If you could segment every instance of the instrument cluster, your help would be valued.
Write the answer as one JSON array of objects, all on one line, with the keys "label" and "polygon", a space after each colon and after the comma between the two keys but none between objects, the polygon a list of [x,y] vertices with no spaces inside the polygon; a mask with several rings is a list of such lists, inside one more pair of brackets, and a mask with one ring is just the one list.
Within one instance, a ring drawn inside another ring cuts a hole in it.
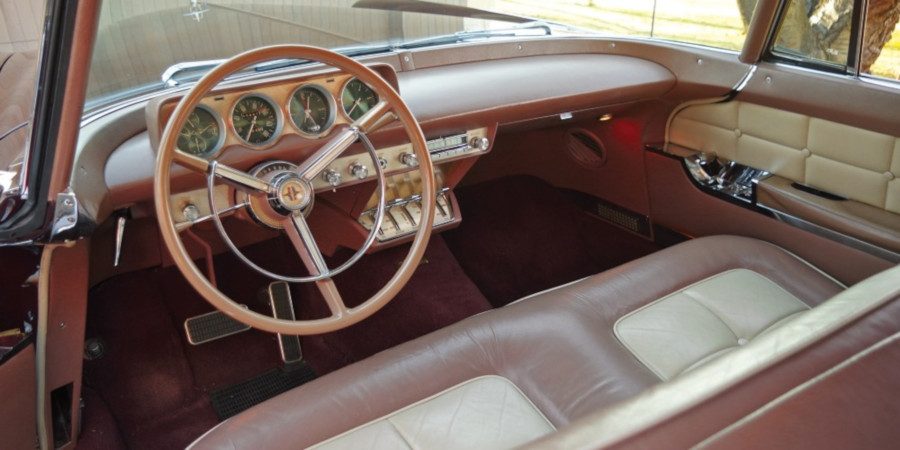
[{"label": "instrument cluster", "polygon": [[198,156],[209,158],[216,156],[226,143],[231,142],[251,148],[260,149],[268,148],[289,130],[304,137],[316,139],[327,135],[337,123],[351,123],[363,115],[378,103],[379,98],[375,91],[359,79],[347,76],[332,76],[298,84],[272,86],[236,95],[215,95],[205,99],[191,113],[178,135],[177,145],[180,150]]}]

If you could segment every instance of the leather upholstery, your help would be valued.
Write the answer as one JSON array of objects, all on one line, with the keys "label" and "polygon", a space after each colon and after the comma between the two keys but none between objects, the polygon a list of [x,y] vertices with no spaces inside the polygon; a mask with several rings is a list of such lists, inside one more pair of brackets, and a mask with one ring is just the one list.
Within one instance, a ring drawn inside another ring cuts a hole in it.
[{"label": "leather upholstery", "polygon": [[900,377],[896,376],[897,363],[900,359],[900,332],[884,340],[773,400],[763,407],[702,442],[698,447],[728,449],[751,448],[776,448],[807,449],[840,448],[891,448],[897,445],[900,435],[897,419],[900,415]]},{"label": "leather upholstery", "polygon": [[638,361],[613,334],[613,325],[620,317],[670,293],[720,273],[743,267],[767,278],[807,305],[814,306],[841,291],[844,287],[810,265],[776,246],[748,238],[720,236],[693,240],[502,309],[475,316],[342,369],[272,399],[220,424],[193,444],[191,448],[293,448],[309,446],[386,415],[470,379],[486,375],[501,375],[518,387],[556,428],[637,394],[660,382],[659,378]]},{"label": "leather upholstery", "polygon": [[670,124],[669,142],[695,150],[715,154],[723,158],[768,171],[794,181],[895,213],[900,213],[900,138],[795,113],[739,101],[692,106],[677,113]]},{"label": "leather upholstery", "polygon": [[[856,284],[827,301],[753,341],[740,351],[732,352],[698,368],[694,372],[657,385],[611,408],[598,411],[529,445],[538,448],[695,448],[698,444],[736,424],[752,421],[782,399],[792,397],[797,388],[825,378],[855,361],[867,366],[853,382],[815,383],[820,389],[802,403],[812,408],[784,409],[785,426],[774,429],[763,424],[755,427],[755,436],[728,440],[724,448],[732,448],[738,443],[755,448],[823,448],[822,442],[816,434],[826,427],[832,441],[825,448],[884,448],[884,445],[871,447],[852,439],[853,445],[840,445],[841,439],[864,433],[874,433],[873,437],[890,442],[897,431],[895,415],[880,407],[886,403],[895,408],[897,395],[882,378],[896,374],[897,358],[867,358],[874,353],[881,353],[900,329],[900,266],[896,266]],[[845,400],[847,408],[817,409],[832,403],[835,397]],[[877,390],[883,398],[869,403]],[[846,418],[845,413],[851,410],[859,417]]]},{"label": "leather upholstery", "polygon": [[713,276],[668,295],[625,316],[616,322],[614,330],[620,341],[643,363],[663,380],[668,380],[749,343],[751,339],[783,323],[796,315],[808,310],[808,306],[781,287],[765,277],[746,269],[735,269]]},{"label": "leather upholstery", "polygon": [[841,233],[858,238],[889,250],[900,253],[900,215],[889,212],[882,209],[854,201],[832,200],[794,188],[791,181],[778,176],[772,176],[758,182],[756,193],[757,203],[792,215],[820,225]]},{"label": "leather upholstery", "polygon": [[318,449],[383,448],[436,449],[511,448],[524,444],[553,431],[554,427],[521,392],[506,378],[495,376],[483,376],[461,383],[429,398],[312,447]]}]

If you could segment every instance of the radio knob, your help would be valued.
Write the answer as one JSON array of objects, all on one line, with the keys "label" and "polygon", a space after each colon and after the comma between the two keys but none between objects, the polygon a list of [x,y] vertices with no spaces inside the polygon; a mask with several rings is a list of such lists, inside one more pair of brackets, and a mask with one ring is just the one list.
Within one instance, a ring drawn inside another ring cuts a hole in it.
[{"label": "radio knob", "polygon": [[200,217],[200,210],[196,205],[192,204],[188,204],[182,209],[182,214],[185,220],[189,222],[193,222],[197,221]]},{"label": "radio knob", "polygon": [[419,163],[416,155],[411,153],[404,153],[400,155],[400,159],[401,163],[409,167],[418,167]]},{"label": "radio knob", "polygon": [[349,173],[358,179],[362,180],[368,177],[369,173],[368,168],[364,165],[357,162],[353,162],[348,169]]},{"label": "radio knob", "polygon": [[487,151],[490,145],[490,140],[486,137],[474,137],[470,142],[470,147],[482,151]]},{"label": "radio knob", "polygon": [[323,180],[333,187],[336,187],[342,183],[342,177],[340,173],[331,169],[327,169],[322,175]]}]

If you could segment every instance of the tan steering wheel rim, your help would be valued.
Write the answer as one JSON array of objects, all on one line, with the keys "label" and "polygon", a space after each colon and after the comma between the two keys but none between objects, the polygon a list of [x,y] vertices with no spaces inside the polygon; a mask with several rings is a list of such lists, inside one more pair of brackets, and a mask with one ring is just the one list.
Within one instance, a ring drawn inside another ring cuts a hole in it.
[{"label": "tan steering wheel rim", "polygon": [[[175,149],[178,135],[191,110],[225,77],[247,66],[275,59],[296,59],[318,61],[357,77],[372,88],[379,95],[380,103],[352,125],[364,132],[383,125],[391,113],[400,122],[407,134],[420,165],[423,199],[435,198],[436,192],[434,173],[423,132],[408,107],[391,85],[368,67],[350,58],[322,48],[299,45],[278,45],[251,50],[236,56],[216,67],[199,80],[177,105],[163,132],[157,153],[154,182],[154,203],[162,237],[176,265],[193,288],[214,307],[235,319],[252,327],[274,333],[297,335],[321,334],[348,327],[372,315],[393,299],[408,281],[418,266],[430,238],[434,216],[434,202],[422,201],[422,223],[415,235],[409,252],[398,270],[382,289],[357,307],[346,308],[332,279],[315,281],[331,311],[331,316],[322,319],[290,321],[278,319],[246,309],[213,286],[194,263],[178,235],[170,208],[170,179],[172,163],[176,163],[194,171],[205,173],[210,168],[207,161]],[[248,174],[226,167],[217,171],[215,175],[234,180]],[[297,246],[299,237],[289,231],[292,242]],[[320,150],[332,143],[334,139],[325,144]]]}]

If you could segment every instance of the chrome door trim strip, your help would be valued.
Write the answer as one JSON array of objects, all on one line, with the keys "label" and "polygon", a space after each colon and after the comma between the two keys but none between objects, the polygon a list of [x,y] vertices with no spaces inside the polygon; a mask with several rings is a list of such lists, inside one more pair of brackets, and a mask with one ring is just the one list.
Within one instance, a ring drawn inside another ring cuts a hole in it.
[{"label": "chrome door trim strip", "polygon": [[765,205],[754,202],[754,206],[759,209],[768,213],[777,220],[803,230],[875,256],[893,263],[900,263],[900,254],[859,239],[825,227]]}]

